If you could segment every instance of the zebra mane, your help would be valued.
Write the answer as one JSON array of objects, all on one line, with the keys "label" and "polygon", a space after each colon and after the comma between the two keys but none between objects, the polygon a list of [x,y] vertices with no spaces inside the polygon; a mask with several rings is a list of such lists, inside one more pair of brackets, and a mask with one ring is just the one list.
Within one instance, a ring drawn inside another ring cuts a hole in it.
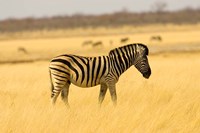
[{"label": "zebra mane", "polygon": [[135,47],[132,45],[136,45],[134,44],[130,44],[123,46],[116,48],[115,48],[111,50],[110,49],[109,55],[111,55],[115,53],[118,49],[124,49],[128,47]]},{"label": "zebra mane", "polygon": [[143,47],[145,50],[145,54],[148,55],[149,54],[149,50],[147,46],[143,44],[139,43],[135,44],[130,44],[123,46],[110,50],[109,55],[111,55],[115,53],[118,49],[126,49],[128,47],[133,47],[133,49],[136,49],[137,48],[136,45],[140,46],[138,47]]}]

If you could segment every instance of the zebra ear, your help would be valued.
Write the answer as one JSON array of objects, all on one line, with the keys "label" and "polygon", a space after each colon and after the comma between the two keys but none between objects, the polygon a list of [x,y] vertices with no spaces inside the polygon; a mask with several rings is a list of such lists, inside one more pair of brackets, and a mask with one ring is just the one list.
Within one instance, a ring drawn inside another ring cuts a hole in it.
[{"label": "zebra ear", "polygon": [[145,45],[143,45],[144,50],[146,55],[148,55],[149,54],[149,50],[147,46]]},{"label": "zebra ear", "polygon": [[[136,45],[136,52],[140,54],[142,52],[144,52],[147,56],[149,54],[149,50],[147,46],[143,44],[138,44],[140,45]],[[142,51],[141,52],[141,50],[142,50]]]},{"label": "zebra ear", "polygon": [[146,53],[145,51],[146,55],[149,55],[149,50],[147,46],[145,46],[145,49]]}]

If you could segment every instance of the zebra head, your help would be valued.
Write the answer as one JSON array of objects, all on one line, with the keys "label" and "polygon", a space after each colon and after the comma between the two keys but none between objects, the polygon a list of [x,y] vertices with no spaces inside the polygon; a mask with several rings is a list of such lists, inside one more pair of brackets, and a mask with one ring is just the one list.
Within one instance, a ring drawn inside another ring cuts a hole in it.
[{"label": "zebra head", "polygon": [[148,79],[150,77],[151,73],[151,69],[149,65],[147,56],[148,56],[149,51],[147,47],[148,46],[146,46],[142,44],[136,44],[135,55],[135,59],[134,64],[138,71],[142,73],[143,77]]}]

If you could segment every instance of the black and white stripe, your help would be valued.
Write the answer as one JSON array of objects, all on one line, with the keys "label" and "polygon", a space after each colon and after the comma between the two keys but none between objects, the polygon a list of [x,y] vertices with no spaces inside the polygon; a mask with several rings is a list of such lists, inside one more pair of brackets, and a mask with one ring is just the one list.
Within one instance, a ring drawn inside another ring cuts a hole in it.
[{"label": "black and white stripe", "polygon": [[61,96],[64,102],[68,105],[68,97],[69,87],[72,82],[75,86],[84,87],[90,87],[95,86],[101,84],[99,98],[99,103],[101,104],[105,96],[108,87],[110,92],[113,102],[116,103],[117,98],[115,85],[119,79],[120,75],[133,65],[142,73],[145,78],[149,78],[151,74],[151,70],[149,66],[147,57],[148,53],[148,47],[142,44],[130,44],[125,46],[114,49],[110,51],[108,56],[88,57],[79,56],[75,55],[61,55],[56,57],[51,60],[49,68],[52,86],[52,94],[51,96],[53,105],[55,103],[58,96],[61,91]]}]

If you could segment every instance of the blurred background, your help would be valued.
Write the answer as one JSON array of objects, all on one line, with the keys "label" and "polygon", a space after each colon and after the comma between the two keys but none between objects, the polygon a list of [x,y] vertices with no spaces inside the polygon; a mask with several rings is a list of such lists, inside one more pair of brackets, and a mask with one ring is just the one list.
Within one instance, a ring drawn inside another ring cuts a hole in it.
[{"label": "blurred background", "polygon": [[[2,48],[0,51],[3,57],[0,62],[4,62],[13,60],[34,60],[37,58],[48,59],[55,55],[62,53],[77,53],[84,54],[84,50],[91,52],[93,51],[97,51],[104,54],[114,47],[130,43],[144,43],[151,47],[151,53],[168,52],[173,50],[184,51],[198,51],[200,39],[199,37],[200,29],[199,20],[200,22],[200,2],[196,0],[189,1],[185,0],[178,1],[168,0],[160,0],[138,1],[134,0],[116,1],[112,0],[108,2],[107,0],[97,1],[87,0],[83,2],[78,0],[70,1],[61,0],[57,1],[49,1],[45,0],[41,1],[37,0],[31,0],[27,1],[21,0],[13,1],[10,0],[6,1],[0,1],[1,8],[0,17],[0,41]],[[21,56],[17,59],[13,56],[9,57],[11,53],[17,55]]]},{"label": "blurred background", "polygon": [[[97,0],[19,0],[0,0],[0,85],[0,108],[1,112],[0,117],[0,132],[20,132],[39,132],[43,133],[66,132],[116,132],[114,133],[131,132],[151,133],[160,132],[185,132],[189,133],[200,132],[200,88],[199,88],[200,76],[200,0]],[[133,67],[128,70],[120,78],[117,84],[118,104],[116,108],[113,108],[109,93],[107,94],[101,110],[98,107],[98,100],[99,86],[93,87],[94,89],[82,88],[71,85],[69,95],[70,110],[66,110],[65,106],[59,97],[55,108],[51,108],[50,100],[49,63],[52,58],[60,54],[73,54],[85,56],[92,56],[107,55],[111,49],[131,43],[142,43],[148,46],[150,53],[148,57],[152,71],[152,75],[148,80],[144,79],[138,71]]]}]

